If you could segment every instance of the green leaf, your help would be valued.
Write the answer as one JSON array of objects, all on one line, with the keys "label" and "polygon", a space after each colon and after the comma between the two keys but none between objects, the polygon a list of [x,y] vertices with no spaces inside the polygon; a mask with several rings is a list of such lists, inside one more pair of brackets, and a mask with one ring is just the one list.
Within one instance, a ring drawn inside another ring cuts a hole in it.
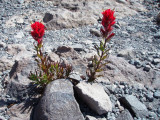
[{"label": "green leaf", "polygon": [[103,56],[101,60],[105,60],[106,59],[108,55],[104,55],[106,56]]}]

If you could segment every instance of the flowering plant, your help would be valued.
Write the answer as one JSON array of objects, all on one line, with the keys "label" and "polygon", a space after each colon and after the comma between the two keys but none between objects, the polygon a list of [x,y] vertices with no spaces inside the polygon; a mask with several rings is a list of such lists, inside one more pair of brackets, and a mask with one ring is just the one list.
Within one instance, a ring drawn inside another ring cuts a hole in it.
[{"label": "flowering plant", "polygon": [[114,11],[109,9],[108,9],[102,12],[103,17],[102,20],[102,21],[101,25],[102,23],[102,28],[100,30],[101,34],[103,39],[99,41],[101,42],[100,43],[99,45],[95,45],[95,50],[96,48],[97,54],[98,56],[95,55],[92,61],[92,66],[88,68],[89,70],[88,72],[87,70],[87,75],[89,79],[88,78],[88,82],[92,82],[95,81],[96,78],[101,76],[103,75],[98,75],[95,73],[103,71],[103,67],[110,62],[108,60],[106,63],[105,59],[107,59],[109,55],[109,51],[110,49],[106,46],[107,42],[108,42],[112,39],[111,38],[116,34],[112,33],[113,27],[112,27],[115,23]]},{"label": "flowering plant", "polygon": [[35,73],[30,72],[29,79],[31,80],[36,84],[43,89],[44,89],[47,84],[56,79],[65,78],[67,78],[72,70],[72,67],[70,65],[66,65],[65,69],[59,62],[53,62],[42,52],[43,44],[43,38],[45,31],[45,27],[42,23],[38,22],[36,22],[31,25],[32,30],[31,33],[31,34],[33,38],[34,38],[37,43],[36,46],[34,43],[34,45],[36,52],[37,58],[34,60],[36,61],[38,66],[38,70],[35,70]]}]

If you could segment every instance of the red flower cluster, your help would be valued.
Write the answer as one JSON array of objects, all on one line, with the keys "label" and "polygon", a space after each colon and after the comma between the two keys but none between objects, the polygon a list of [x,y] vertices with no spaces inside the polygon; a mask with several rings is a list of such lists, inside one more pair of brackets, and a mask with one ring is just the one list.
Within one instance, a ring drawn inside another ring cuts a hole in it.
[{"label": "red flower cluster", "polygon": [[100,29],[102,30],[100,30],[102,34],[103,37],[107,39],[109,39],[114,36],[114,33],[111,33],[113,29],[113,27],[112,27],[115,23],[114,11],[109,9],[106,10],[101,13],[103,14],[102,23],[103,28]]},{"label": "red flower cluster", "polygon": [[45,30],[45,26],[41,23],[40,22],[36,22],[32,24],[31,27],[33,31],[31,31],[31,34],[34,39],[39,43],[37,44],[41,44],[42,42],[42,38],[44,34]]}]

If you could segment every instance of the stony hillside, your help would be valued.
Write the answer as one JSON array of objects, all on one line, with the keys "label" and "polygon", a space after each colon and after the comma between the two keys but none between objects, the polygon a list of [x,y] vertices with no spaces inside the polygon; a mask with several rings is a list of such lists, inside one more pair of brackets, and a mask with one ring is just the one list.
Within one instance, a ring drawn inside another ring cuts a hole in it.
[{"label": "stony hillside", "polygon": [[[160,1],[158,0],[0,0],[0,67],[0,120],[62,120],[122,120],[160,120],[160,43]],[[33,45],[34,41],[30,34],[31,29],[30,24],[35,21],[42,21],[47,29],[44,38],[44,49],[50,58],[54,60],[60,61],[64,64],[68,63],[72,65],[74,70],[70,77],[79,81],[79,84],[73,85],[69,82],[62,80],[54,82],[47,87],[41,99],[37,96],[35,97],[33,94],[31,82],[28,78],[28,74],[36,68],[36,64],[33,60],[35,53]],[[97,82],[90,85],[85,82],[86,72],[86,68],[92,57],[96,52],[94,45],[99,43],[99,39],[101,39],[101,35],[99,31],[101,26],[102,11],[109,8],[115,10],[116,23],[114,26],[114,31],[115,35],[108,45],[111,49],[109,59],[111,63],[107,65],[104,72],[101,72],[104,76],[97,79]]]}]

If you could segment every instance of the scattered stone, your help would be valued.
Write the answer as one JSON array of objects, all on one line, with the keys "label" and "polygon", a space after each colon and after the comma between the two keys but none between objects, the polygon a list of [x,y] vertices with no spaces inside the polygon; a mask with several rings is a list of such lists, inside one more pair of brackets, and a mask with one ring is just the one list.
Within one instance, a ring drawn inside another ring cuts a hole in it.
[{"label": "scattered stone", "polygon": [[16,18],[16,23],[21,24],[25,23],[24,22],[24,19],[22,18],[18,18],[17,20]]},{"label": "scattered stone", "polygon": [[154,34],[154,37],[159,39],[160,37],[160,32],[156,32],[158,33]]},{"label": "scattered stone", "polygon": [[45,13],[45,15],[43,19],[43,22],[47,23],[48,22],[53,19],[53,15],[49,13]]},{"label": "scattered stone", "polygon": [[148,102],[153,102],[154,97],[153,99],[153,93],[149,92],[146,94],[146,98],[150,101]]},{"label": "scattered stone", "polygon": [[135,68],[140,68],[142,65],[140,60],[136,59],[134,62],[134,65],[137,67]]},{"label": "scattered stone", "polygon": [[151,68],[150,67],[149,65],[146,65],[143,70],[147,72],[149,72]]},{"label": "scattered stone", "polygon": [[156,18],[157,23],[159,24],[160,22],[160,13],[159,13]]},{"label": "scattered stone", "polygon": [[44,94],[40,100],[38,104],[35,108],[33,118],[35,120],[63,120],[61,119],[68,120],[84,120],[84,118],[81,112],[80,111],[78,104],[75,99],[74,96],[73,90],[73,86],[71,82],[69,80],[65,79],[60,79],[56,80],[47,85],[47,86],[45,90]]},{"label": "scattered stone", "polygon": [[149,119],[154,120],[158,120],[158,119],[157,115],[153,112],[149,112]]},{"label": "scattered stone", "polygon": [[24,0],[18,0],[16,1],[20,4],[23,4],[24,2]]},{"label": "scattered stone", "polygon": [[132,111],[131,115],[132,113],[132,115],[137,117],[144,118],[148,116],[148,111],[145,105],[138,100],[135,96],[131,95],[127,95],[125,96],[120,98],[120,100],[121,104],[125,106],[129,111]]},{"label": "scattered stone", "polygon": [[160,99],[160,91],[158,90],[154,92],[153,96],[158,99],[159,97]]},{"label": "scattered stone", "polygon": [[160,114],[160,107],[157,108],[157,113]]},{"label": "scattered stone", "polygon": [[116,0],[117,2],[125,4],[126,2],[126,0]]},{"label": "scattered stone", "polygon": [[20,39],[24,37],[24,35],[22,31],[20,32],[18,32],[16,36],[15,34],[15,38],[16,38]]},{"label": "scattered stone", "polygon": [[117,56],[119,57],[123,57],[128,60],[130,60],[134,58],[135,57],[135,53],[134,53],[132,48],[128,48],[123,50],[122,50],[118,52]]},{"label": "scattered stone", "polygon": [[158,65],[156,64],[160,63],[160,59],[158,58],[154,58],[156,59],[153,59],[152,63],[155,65]]},{"label": "scattered stone", "polygon": [[129,111],[126,109],[115,119],[118,120],[133,120],[133,118]]},{"label": "scattered stone", "polygon": [[90,29],[90,33],[98,37],[102,36],[101,35],[100,31],[96,29]]},{"label": "scattered stone", "polygon": [[84,49],[82,45],[83,44],[76,44],[71,46],[74,50],[79,52],[80,51],[84,51]]},{"label": "scattered stone", "polygon": [[97,120],[95,117],[87,115],[85,120]]},{"label": "scattered stone", "polygon": [[6,47],[6,43],[2,42],[0,42],[0,48],[5,48]]},{"label": "scattered stone", "polygon": [[100,115],[101,115],[108,112],[108,111],[112,111],[112,104],[109,97],[105,92],[103,88],[103,87],[100,86],[96,84],[92,84],[92,85],[89,83],[81,82],[75,86],[75,89],[79,97],[80,98],[94,111]]},{"label": "scattered stone", "polygon": [[60,58],[59,57],[56,53],[52,52],[48,54],[48,58],[53,62],[53,61],[56,62],[60,62]]}]

